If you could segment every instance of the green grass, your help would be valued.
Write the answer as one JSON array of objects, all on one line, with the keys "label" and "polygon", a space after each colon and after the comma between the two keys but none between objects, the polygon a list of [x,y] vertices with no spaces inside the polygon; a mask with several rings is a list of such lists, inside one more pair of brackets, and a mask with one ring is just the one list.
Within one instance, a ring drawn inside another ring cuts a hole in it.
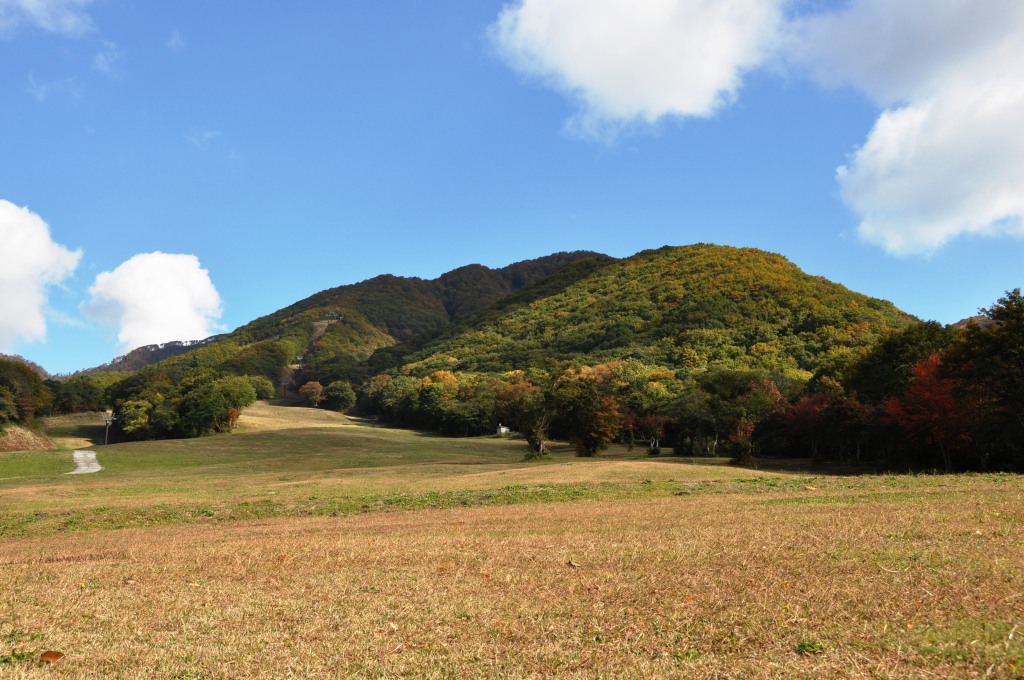
[{"label": "green grass", "polygon": [[60,479],[60,475],[75,469],[71,453],[64,451],[45,452],[22,452],[0,453],[0,489],[16,487],[26,484],[45,482],[52,482]]},{"label": "green grass", "polygon": [[[127,443],[95,447],[103,471],[87,475],[66,475],[74,467],[69,451],[0,453],[0,537],[172,524],[206,523],[282,517],[331,516],[383,511],[740,493],[765,506],[901,503],[970,496],[973,486],[959,483],[953,488],[945,477],[850,476],[838,477],[761,471],[730,467],[724,459],[655,458],[615,445],[597,459],[577,459],[567,445],[555,446],[552,455],[538,461],[523,461],[525,446],[521,441],[491,438],[450,439],[420,432],[357,425],[335,414],[262,405],[255,412],[265,421],[249,420],[250,426],[234,434],[195,439]],[[55,421],[53,430],[74,438],[95,427],[93,417],[81,416]],[[978,484],[1006,482],[1006,475],[973,475]],[[264,429],[267,422],[286,429]]]},{"label": "green grass", "polygon": [[[666,496],[729,490],[758,492],[764,488],[798,488],[806,479],[728,467],[724,459],[654,458],[616,446],[594,460],[575,458],[569,446],[555,446],[553,454],[539,461],[524,461],[524,442],[490,437],[454,439],[418,432],[358,425],[344,419],[331,420],[327,426],[295,427],[308,422],[323,423],[323,412],[263,406],[258,413],[287,429],[267,429],[255,425],[233,434],[196,439],[128,443],[94,447],[103,470],[90,475],[66,475],[74,468],[70,451],[0,453],[0,536],[45,534],[92,529],[296,516],[340,515],[379,511]],[[66,436],[80,436],[91,420],[54,424]]]}]

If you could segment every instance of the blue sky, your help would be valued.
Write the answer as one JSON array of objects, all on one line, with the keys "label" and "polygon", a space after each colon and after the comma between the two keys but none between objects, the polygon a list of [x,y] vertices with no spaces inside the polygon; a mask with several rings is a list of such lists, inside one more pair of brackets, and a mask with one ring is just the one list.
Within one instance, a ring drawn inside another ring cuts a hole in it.
[{"label": "blue sky", "polygon": [[252,3],[237,1],[155,3],[130,0],[0,0],[0,259],[0,352],[18,353],[58,373],[105,363],[131,346],[233,328],[321,290],[385,273],[431,278],[468,262],[498,266],[563,250],[589,249],[623,257],[651,247],[706,242],[763,248],[860,292],[889,299],[909,313],[949,323],[973,314],[1022,282],[1024,175],[1021,165],[1024,109],[1024,12],[1018,0],[881,0],[817,3],[780,0],[734,0],[732,14],[692,0],[577,0]]}]

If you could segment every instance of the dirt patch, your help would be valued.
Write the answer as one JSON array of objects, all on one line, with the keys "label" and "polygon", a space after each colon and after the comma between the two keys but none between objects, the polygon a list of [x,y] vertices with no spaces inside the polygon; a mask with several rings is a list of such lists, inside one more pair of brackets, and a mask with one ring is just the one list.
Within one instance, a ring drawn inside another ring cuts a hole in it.
[{"label": "dirt patch", "polygon": [[47,450],[55,448],[52,442],[45,436],[19,426],[8,425],[0,436],[0,452]]}]

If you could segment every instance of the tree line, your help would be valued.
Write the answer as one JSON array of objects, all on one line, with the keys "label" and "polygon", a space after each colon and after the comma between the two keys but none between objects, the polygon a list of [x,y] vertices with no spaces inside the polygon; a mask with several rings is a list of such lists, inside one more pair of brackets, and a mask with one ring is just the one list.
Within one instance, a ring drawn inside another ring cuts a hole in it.
[{"label": "tree line", "polygon": [[1024,298],[1014,289],[962,330],[931,322],[918,323],[886,335],[870,347],[827,364],[806,381],[786,372],[724,365],[691,370],[647,364],[639,359],[616,360],[592,366],[550,362],[549,367],[491,373],[438,370],[420,378],[400,371],[376,375],[360,389],[359,409],[401,426],[429,429],[456,436],[492,433],[500,422],[522,433],[533,456],[543,454],[546,438],[570,440],[580,456],[592,456],[612,441],[645,442],[654,454],[669,446],[678,455],[727,455],[743,461],[755,456],[796,457],[871,464],[903,469],[978,470],[1024,470]]},{"label": "tree line", "polygon": [[[651,452],[693,456],[794,457],[872,464],[893,469],[1024,470],[1024,302],[1019,289],[1009,292],[964,328],[945,327],[935,322],[915,323],[886,334],[869,345],[825,357],[812,374],[789,370],[786,366],[724,359],[704,364],[663,364],[645,357],[618,358],[600,363],[548,359],[542,366],[486,371],[423,368],[422,364],[394,368],[353,384],[346,380],[307,380],[298,392],[316,406],[357,411],[400,426],[434,430],[454,437],[493,433],[500,423],[523,435],[530,456],[544,456],[547,440],[569,440],[580,456],[593,456],[612,441],[645,446]],[[241,409],[259,399],[270,399],[296,347],[280,341],[263,341],[242,347],[216,343],[127,375],[107,373],[45,381],[25,363],[0,357],[0,427],[48,414],[113,409],[116,436],[125,439],[188,437],[231,431]]]}]

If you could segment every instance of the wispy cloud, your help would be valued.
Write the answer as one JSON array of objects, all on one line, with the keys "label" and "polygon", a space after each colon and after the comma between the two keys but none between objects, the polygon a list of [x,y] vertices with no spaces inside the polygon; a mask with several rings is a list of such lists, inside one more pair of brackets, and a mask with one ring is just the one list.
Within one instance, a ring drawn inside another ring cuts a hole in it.
[{"label": "wispy cloud", "polygon": [[117,44],[111,41],[103,41],[100,51],[95,56],[93,62],[93,67],[98,71],[110,77],[119,77],[121,74],[121,68],[125,60],[125,52],[119,48]]},{"label": "wispy cloud", "polygon": [[28,77],[29,82],[27,91],[37,102],[42,103],[52,96],[56,95],[68,97],[74,103],[80,102],[83,94],[83,89],[76,79],[70,78],[54,81],[38,81],[32,72]]},{"label": "wispy cloud", "polygon": [[209,272],[201,267],[199,259],[193,255],[154,252],[134,256],[112,271],[99,274],[89,291],[90,299],[80,308],[86,316],[118,327],[118,340],[126,351],[145,345],[171,341],[203,339],[221,330],[216,323],[222,312],[221,299],[209,276]]},{"label": "wispy cloud", "polygon": [[47,327],[44,312],[46,305],[48,288],[59,284],[74,272],[81,257],[81,251],[72,251],[52,239],[49,226],[39,215],[5,200],[0,200],[0,352],[11,352],[19,341],[33,342],[45,340]]},{"label": "wispy cloud", "polygon": [[185,48],[187,44],[186,40],[178,30],[173,30],[170,35],[165,44],[168,49],[175,51]]},{"label": "wispy cloud", "polygon": [[92,0],[0,0],[0,37],[11,36],[24,26],[30,26],[47,32],[72,36],[84,35],[94,30],[94,24],[85,10],[92,4]]},{"label": "wispy cloud", "polygon": [[198,149],[204,149],[210,146],[210,144],[220,136],[220,131],[214,130],[205,130],[205,131],[189,133],[184,134],[184,138],[191,143]]},{"label": "wispy cloud", "polygon": [[44,311],[45,317],[56,325],[73,328],[82,328],[86,327],[85,321],[79,317],[70,315],[64,312],[48,306]]}]

